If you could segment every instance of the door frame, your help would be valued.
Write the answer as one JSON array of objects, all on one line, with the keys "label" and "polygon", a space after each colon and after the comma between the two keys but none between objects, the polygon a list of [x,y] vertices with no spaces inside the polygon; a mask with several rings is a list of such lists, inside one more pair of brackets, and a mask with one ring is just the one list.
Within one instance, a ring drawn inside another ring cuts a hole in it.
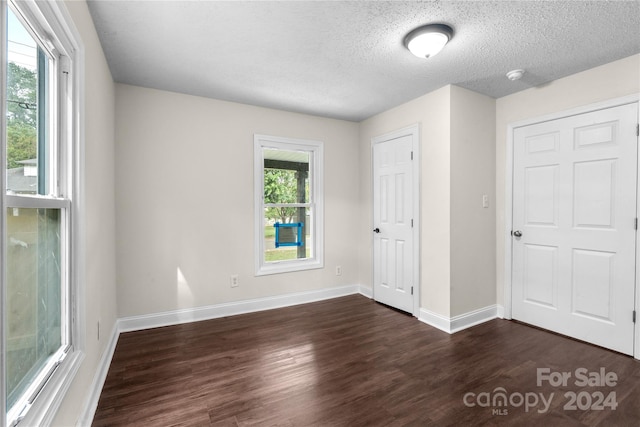
[{"label": "door frame", "polygon": [[[502,318],[512,320],[512,248],[513,240],[511,234],[513,223],[513,153],[514,131],[518,128],[587,113],[635,103],[640,104],[640,93],[627,96],[616,98],[571,109],[510,123],[507,126],[507,134],[505,156],[505,169],[504,216],[505,220],[503,232],[504,242],[504,278]],[[640,307],[640,293],[638,287],[638,280],[640,276],[640,244],[636,230],[635,305],[636,313]],[[634,358],[640,360],[640,329],[637,325],[640,320],[637,320],[634,329]],[[640,217],[640,174],[636,173],[636,215]],[[637,169],[640,170],[640,150],[638,150]],[[638,120],[640,124],[640,107]]]},{"label": "door frame", "polygon": [[[420,193],[421,174],[420,125],[417,123],[410,126],[375,137],[371,138],[371,170],[370,177],[371,189],[373,189],[374,171],[374,146],[380,143],[407,136],[412,137],[413,157],[413,169],[412,173],[413,177],[412,186],[413,209],[412,213],[413,223],[413,229],[412,236],[414,240],[412,257],[413,263],[412,281],[414,290],[413,295],[413,311],[411,314],[415,317],[419,317],[421,286],[421,273],[420,256],[421,250],[420,231],[421,227],[420,214],[421,206]],[[373,235],[370,233],[371,259],[372,295],[375,299],[374,264],[374,254]],[[374,195],[372,190],[370,217],[370,224],[373,224],[374,210]]]}]

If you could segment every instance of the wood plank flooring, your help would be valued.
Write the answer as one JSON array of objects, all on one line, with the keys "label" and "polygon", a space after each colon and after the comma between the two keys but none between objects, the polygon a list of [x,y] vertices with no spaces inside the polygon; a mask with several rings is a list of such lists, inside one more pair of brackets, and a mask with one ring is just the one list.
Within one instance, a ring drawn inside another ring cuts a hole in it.
[{"label": "wood plank flooring", "polygon": [[[640,363],[629,357],[511,321],[496,320],[450,335],[358,295],[309,304],[231,317],[121,334],[92,425],[96,426],[440,426],[512,425],[519,426],[640,426]],[[617,376],[616,386],[576,386],[578,368],[594,374],[603,368]],[[537,368],[549,368],[550,374],[571,373],[566,385],[537,384]],[[596,407],[600,392],[605,397],[614,392],[616,409]],[[564,393],[576,393],[576,411],[564,407],[572,402]],[[500,389],[507,397],[506,406],[501,406]],[[551,401],[546,412],[541,399]],[[539,402],[533,407],[534,393]]]}]

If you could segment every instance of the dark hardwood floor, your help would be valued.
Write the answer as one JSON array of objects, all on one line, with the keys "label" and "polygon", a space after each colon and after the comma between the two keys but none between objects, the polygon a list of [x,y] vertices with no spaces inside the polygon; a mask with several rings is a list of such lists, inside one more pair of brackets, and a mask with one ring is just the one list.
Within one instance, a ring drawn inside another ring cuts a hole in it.
[{"label": "dark hardwood floor", "polygon": [[[411,317],[378,304],[362,296],[355,295],[300,306],[122,334],[119,340],[93,422],[93,426],[312,426],[463,426],[467,425],[562,426],[640,426],[640,363],[626,356],[511,321],[493,320],[450,336]],[[553,384],[546,380],[537,386],[538,369],[548,368],[552,381],[565,372],[571,375],[564,384]],[[609,384],[595,385],[603,367]],[[593,383],[581,385],[585,373]]]}]

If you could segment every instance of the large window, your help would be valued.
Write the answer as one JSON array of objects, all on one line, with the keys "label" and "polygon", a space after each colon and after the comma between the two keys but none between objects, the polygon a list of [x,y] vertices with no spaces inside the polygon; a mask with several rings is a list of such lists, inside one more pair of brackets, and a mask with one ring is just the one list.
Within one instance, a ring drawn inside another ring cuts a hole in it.
[{"label": "large window", "polygon": [[277,273],[323,267],[322,246],[323,215],[322,196],[322,142],[297,140],[260,135],[254,137],[255,167],[256,225],[256,275]]},{"label": "large window", "polygon": [[8,425],[39,424],[53,416],[53,402],[60,401],[58,393],[65,388],[79,362],[76,317],[78,263],[77,253],[79,209],[75,192],[78,177],[73,173],[78,170],[77,135],[74,131],[77,120],[75,101],[73,62],[75,47],[59,21],[60,11],[55,5],[28,1],[2,3],[3,20],[1,41],[7,45],[2,93],[4,112],[2,123],[2,182],[3,186],[2,231],[2,323],[4,327],[2,346],[4,374],[2,380],[3,421]]}]

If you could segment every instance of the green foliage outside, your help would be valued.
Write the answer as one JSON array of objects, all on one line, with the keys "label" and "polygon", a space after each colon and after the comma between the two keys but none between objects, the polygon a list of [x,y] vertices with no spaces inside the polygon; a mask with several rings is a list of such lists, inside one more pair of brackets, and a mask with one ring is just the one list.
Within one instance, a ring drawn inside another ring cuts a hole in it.
[{"label": "green foliage outside", "polygon": [[[264,199],[265,203],[273,204],[278,203],[297,203],[297,185],[296,172],[292,170],[274,169],[264,169]],[[265,217],[282,223],[291,223],[298,209],[289,207],[271,207],[266,209]]]},{"label": "green foliage outside", "polygon": [[264,237],[268,239],[271,238],[275,238],[275,227],[271,226],[272,225],[268,225],[264,227]]},{"label": "green foliage outside", "polygon": [[[304,178],[304,188],[298,189],[298,172],[295,170],[283,169],[276,169],[264,168],[264,200],[265,204],[286,204],[303,203],[309,200],[309,182],[308,178]],[[265,219],[273,222],[288,223],[300,221],[304,222],[304,218],[298,219],[299,215],[305,216],[305,208],[279,206],[281,207],[269,207],[265,209]],[[298,258],[298,248],[265,249],[265,261],[270,262],[288,260],[293,260]],[[264,239],[275,239],[275,229],[273,225],[269,224],[264,226]],[[306,249],[306,257],[310,257],[310,249]]]},{"label": "green foliage outside", "polygon": [[7,149],[7,168],[10,169],[23,166],[17,162],[19,161],[37,158],[37,153],[36,145],[37,135],[36,129],[26,124],[17,122],[19,123],[10,123],[7,127],[7,140],[8,144]]},{"label": "green foliage outside", "polygon": [[[285,249],[269,250],[265,251],[265,261],[268,262],[287,260],[293,260],[298,258],[297,253],[297,248],[292,249]],[[306,249],[306,258],[310,257],[310,249]]]},{"label": "green foliage outside", "polygon": [[20,167],[19,161],[37,158],[37,76],[35,72],[26,68],[10,62],[7,69],[7,169]]}]

